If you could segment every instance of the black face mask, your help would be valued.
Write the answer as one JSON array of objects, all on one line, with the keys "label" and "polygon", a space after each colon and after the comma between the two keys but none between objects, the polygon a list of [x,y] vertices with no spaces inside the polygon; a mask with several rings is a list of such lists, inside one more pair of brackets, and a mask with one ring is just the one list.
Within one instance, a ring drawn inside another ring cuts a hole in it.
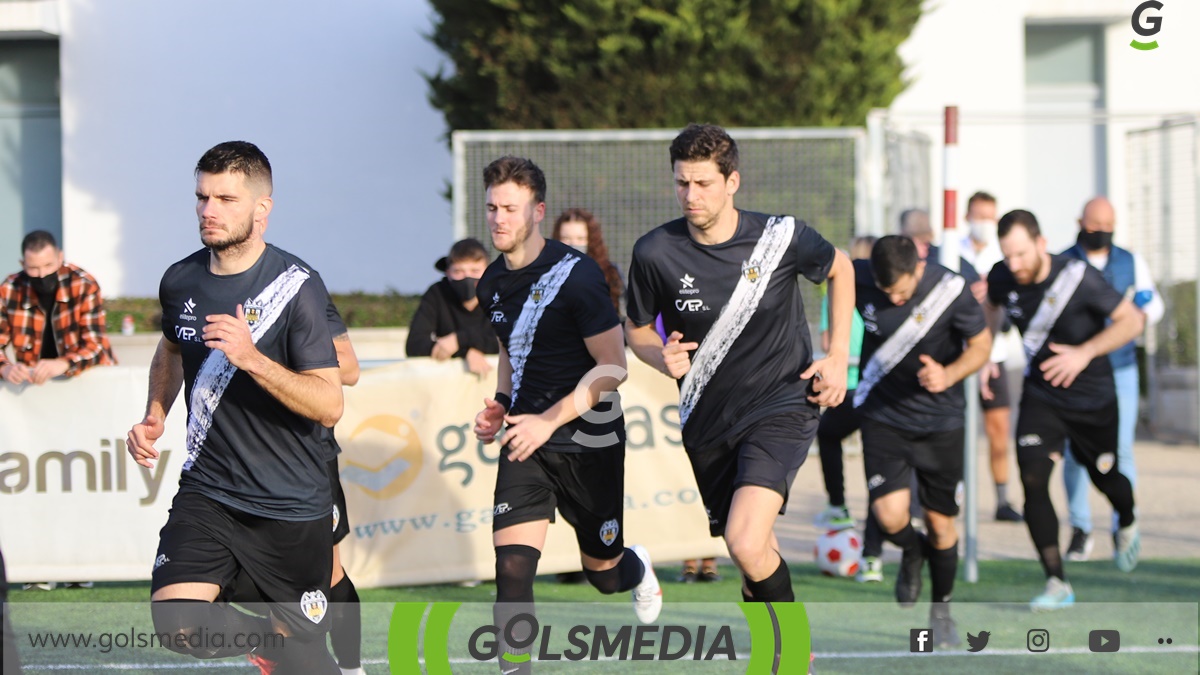
[{"label": "black face mask", "polygon": [[451,288],[460,301],[464,303],[476,297],[476,289],[479,279],[469,277],[459,280],[448,280]]},{"label": "black face mask", "polygon": [[59,285],[57,273],[52,273],[42,277],[29,277],[32,288],[35,292],[43,295],[53,293]]},{"label": "black face mask", "polygon": [[1107,249],[1111,246],[1113,234],[1112,232],[1089,232],[1081,231],[1078,236],[1077,241],[1083,248],[1092,251],[1098,251]]}]

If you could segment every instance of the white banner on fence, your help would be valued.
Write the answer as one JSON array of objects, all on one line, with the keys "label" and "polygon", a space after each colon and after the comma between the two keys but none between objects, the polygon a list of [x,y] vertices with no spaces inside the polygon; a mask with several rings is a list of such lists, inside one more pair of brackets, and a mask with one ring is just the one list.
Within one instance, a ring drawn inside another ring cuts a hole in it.
[{"label": "white banner on fence", "polygon": [[[177,401],[159,444],[161,459],[152,471],[136,465],[124,450],[124,434],[144,414],[147,368],[94,368],[74,380],[41,386],[0,387],[0,538],[11,581],[148,580],[160,530],[174,495],[183,460],[185,426],[182,401]],[[474,416],[495,388],[494,375],[482,380],[464,372],[460,364],[417,359],[364,372],[357,387],[346,389],[346,410],[336,432],[344,451],[340,463],[352,531],[342,544],[342,560],[357,584],[363,587],[489,579],[494,575],[490,524],[498,445],[481,446],[470,433]],[[631,376],[621,389],[627,427],[625,539],[629,543],[644,543],[658,562],[725,553],[722,542],[708,537],[706,517],[680,442],[676,385],[629,356]],[[539,571],[550,572],[579,568],[574,533],[561,519],[551,528]]]}]

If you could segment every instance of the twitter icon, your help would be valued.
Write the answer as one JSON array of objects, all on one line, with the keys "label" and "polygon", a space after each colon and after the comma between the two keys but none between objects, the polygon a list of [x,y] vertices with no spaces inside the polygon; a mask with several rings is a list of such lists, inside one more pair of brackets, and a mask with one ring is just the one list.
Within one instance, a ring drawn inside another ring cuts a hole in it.
[{"label": "twitter icon", "polygon": [[968,631],[967,640],[970,647],[967,651],[971,652],[979,652],[986,648],[990,637],[990,632],[986,631],[981,631],[976,635],[971,635]]}]

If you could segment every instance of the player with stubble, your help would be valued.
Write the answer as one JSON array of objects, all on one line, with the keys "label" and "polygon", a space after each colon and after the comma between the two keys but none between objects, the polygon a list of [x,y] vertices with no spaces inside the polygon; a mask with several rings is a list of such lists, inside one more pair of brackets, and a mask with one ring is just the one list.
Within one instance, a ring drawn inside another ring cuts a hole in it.
[{"label": "player with stubble", "polygon": [[[504,254],[491,263],[477,285],[477,296],[488,313],[500,343],[497,391],[476,418],[474,432],[483,443],[495,441],[506,423],[494,494],[493,538],[496,560],[495,625],[503,631],[512,617],[533,611],[533,583],[549,526],[558,510],[575,531],[586,579],[603,594],[631,591],[638,620],[653,623],[662,608],[662,594],[647,552],[641,546],[625,547],[623,536],[625,427],[616,389],[627,376],[623,335],[604,274],[593,260],[560,242],[543,238],[538,228],[545,215],[546,182],[543,172],[529,159],[505,156],[483,169],[488,224],[494,247]],[[530,672],[530,662],[512,661],[500,657],[503,673]],[[527,653],[504,645],[501,654]]]},{"label": "player with stubble", "polygon": [[[740,184],[737,144],[720,126],[692,124],[675,137],[669,152],[677,199],[685,217],[660,226],[639,239],[634,248],[627,293],[627,341],[639,359],[679,382],[683,443],[708,515],[711,536],[722,536],[744,579],[743,598],[763,602],[795,601],[789,571],[778,550],[772,526],[785,507],[791,485],[816,435],[820,406],[837,406],[845,396],[851,320],[854,307],[854,273],[849,259],[804,222],[789,216],[773,216],[736,209],[733,200]],[[829,279],[831,343],[827,357],[815,361],[797,276],[816,284]],[[660,313],[668,336],[665,345],[654,324]]]},{"label": "player with stubble", "polygon": [[[156,633],[180,637],[163,646],[204,660],[247,654],[266,672],[338,675],[338,668],[325,646],[332,561],[332,501],[322,428],[332,427],[344,411],[339,366],[326,315],[329,296],[319,276],[299,259],[263,241],[273,203],[271,169],[266,156],[252,143],[237,141],[218,144],[203,155],[196,167],[196,210],[203,249],[170,266],[159,283],[163,335],[151,364],[146,417],[129,431],[127,449],[141,466],[150,467],[160,454],[154,447],[182,384],[187,408],[187,451],[178,491],[161,535],[152,574],[151,609]],[[223,587],[229,586],[243,570],[271,605],[270,619],[247,615],[218,600]],[[262,637],[272,633],[285,635],[284,643]],[[257,633],[261,648],[246,647]],[[202,638],[223,633],[223,641]]]}]

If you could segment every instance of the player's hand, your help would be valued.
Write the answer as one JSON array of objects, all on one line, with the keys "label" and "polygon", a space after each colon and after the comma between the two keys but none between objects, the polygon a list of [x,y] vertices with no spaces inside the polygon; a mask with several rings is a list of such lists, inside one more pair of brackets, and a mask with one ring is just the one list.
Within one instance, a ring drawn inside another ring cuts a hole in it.
[{"label": "player's hand", "polygon": [[928,391],[935,394],[945,391],[950,385],[949,378],[946,373],[944,366],[936,361],[928,355],[921,354],[919,359],[923,366],[917,373],[919,383]]},{"label": "player's hand", "polygon": [[164,425],[162,421],[153,416],[148,415],[142,422],[135,424],[127,435],[126,443],[128,451],[138,464],[147,468],[153,468],[152,460],[156,459],[160,456],[153,444],[164,434]]},{"label": "player's hand", "polygon": [[51,379],[62,375],[68,370],[70,363],[66,358],[55,358],[53,359],[42,359],[37,364],[29,373],[29,380],[38,385],[43,384]]},{"label": "player's hand", "polygon": [[485,408],[476,415],[474,432],[478,440],[486,444],[492,443],[502,427],[506,411],[501,404],[489,398],[484,398]]},{"label": "player's hand", "polygon": [[31,381],[31,371],[25,364],[11,362],[0,367],[0,378],[14,385],[20,385]]},{"label": "player's hand", "polygon": [[1075,346],[1050,343],[1048,348],[1055,354],[1041,363],[1040,369],[1043,373],[1043,378],[1053,386],[1058,387],[1069,388],[1076,378],[1092,361],[1093,356],[1088,348],[1081,346]]},{"label": "player's hand", "polygon": [[990,384],[990,380],[1000,377],[1000,367],[998,363],[988,363],[980,372],[979,384],[981,396],[983,400],[988,401],[994,400],[995,395],[991,388]]},{"label": "player's hand", "polygon": [[699,344],[695,342],[682,343],[683,334],[678,331],[674,331],[670,335],[662,351],[664,366],[671,377],[677,379],[684,377],[689,371],[691,366],[689,352],[698,348]]},{"label": "player's hand", "polygon": [[236,306],[236,316],[222,314],[205,316],[207,323],[203,329],[202,338],[206,346],[223,352],[232,365],[240,369],[247,370],[261,355],[253,343],[249,325],[246,320],[242,305]]},{"label": "player's hand", "polygon": [[847,383],[848,357],[836,352],[824,358],[815,361],[800,375],[800,379],[815,379],[813,386],[814,395],[808,396],[808,401],[826,407],[836,407],[842,403],[846,395]]},{"label": "player's hand", "polygon": [[431,353],[431,357],[438,361],[442,361],[452,358],[459,350],[459,343],[456,333],[452,332],[447,335],[441,337],[436,340]]},{"label": "player's hand", "polygon": [[977,303],[982,304],[987,300],[988,283],[984,279],[971,284],[970,290]]},{"label": "player's hand", "polygon": [[547,441],[556,429],[554,424],[535,414],[506,415],[504,419],[509,424],[504,441],[509,450],[508,457],[509,461],[523,461],[529,457]]},{"label": "player's hand", "polygon": [[479,350],[471,347],[467,352],[465,359],[468,370],[481,378],[489,373],[492,369],[491,365],[484,354]]}]

